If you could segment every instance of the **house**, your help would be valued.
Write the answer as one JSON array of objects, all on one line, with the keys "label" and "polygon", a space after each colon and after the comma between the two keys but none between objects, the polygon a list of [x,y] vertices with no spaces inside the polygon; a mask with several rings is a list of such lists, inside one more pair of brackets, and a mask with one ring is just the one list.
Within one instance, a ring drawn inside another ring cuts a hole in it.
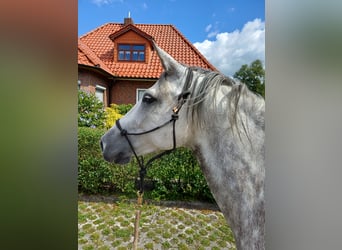
[{"label": "house", "polygon": [[93,93],[104,103],[104,106],[108,106],[112,103],[121,104],[135,103],[141,97],[144,90],[152,86],[157,80],[163,70],[159,59],[153,48],[151,41],[153,40],[163,49],[178,61],[187,65],[216,70],[198,50],[172,25],[146,24],[134,24],[133,18],[124,18],[124,23],[107,23],[78,38],[78,82],[79,88]]}]

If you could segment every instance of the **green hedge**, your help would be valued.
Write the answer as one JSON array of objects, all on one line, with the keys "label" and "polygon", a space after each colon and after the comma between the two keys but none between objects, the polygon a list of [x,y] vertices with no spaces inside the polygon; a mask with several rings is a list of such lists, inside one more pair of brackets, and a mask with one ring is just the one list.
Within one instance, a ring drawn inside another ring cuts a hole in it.
[{"label": "green hedge", "polygon": [[96,193],[103,194],[111,192],[116,192],[129,193],[134,191],[134,182],[126,180],[130,178],[134,180],[135,176],[135,167],[133,163],[123,166],[112,164],[110,164],[103,159],[99,143],[101,137],[105,132],[105,130],[85,127],[79,127],[78,132],[78,187],[80,192],[96,194]]},{"label": "green hedge", "polygon": [[205,179],[196,160],[191,151],[185,148],[179,148],[174,152],[165,156],[159,160],[153,163],[151,167],[148,171],[148,177],[154,180],[156,184],[154,190],[152,190],[152,197],[156,199],[188,199],[213,200]]},{"label": "green hedge", "polygon": [[[79,192],[96,194],[121,193],[128,196],[135,195],[138,172],[138,167],[134,159],[128,164],[123,166],[109,163],[103,160],[99,144],[100,138],[106,131],[94,128],[80,127],[78,130],[78,182]],[[146,181],[149,187],[146,188],[145,197],[161,200],[191,200],[195,199],[200,200],[213,201],[212,196],[207,186],[206,182],[197,162],[190,150],[183,148],[179,148],[174,153],[165,156],[161,159],[154,162],[147,172]],[[146,156],[146,162],[150,156]]]}]

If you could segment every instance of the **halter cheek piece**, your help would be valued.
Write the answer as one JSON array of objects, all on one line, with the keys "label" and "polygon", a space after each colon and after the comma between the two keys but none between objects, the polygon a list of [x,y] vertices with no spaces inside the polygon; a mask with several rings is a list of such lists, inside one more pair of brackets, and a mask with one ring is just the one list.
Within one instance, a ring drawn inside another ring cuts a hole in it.
[{"label": "halter cheek piece", "polygon": [[[144,178],[146,174],[148,166],[154,161],[158,159],[167,154],[169,154],[176,149],[176,137],[175,124],[178,119],[178,113],[186,101],[191,92],[188,90],[192,77],[192,71],[189,67],[185,85],[183,87],[183,91],[178,97],[178,102],[176,106],[172,109],[173,113],[170,120],[161,125],[149,130],[141,132],[135,133],[128,132],[126,129],[123,129],[120,123],[120,119],[116,120],[116,125],[120,132],[121,136],[125,137],[137,161],[140,168],[139,175],[140,175],[139,192],[141,195],[143,192],[143,186]],[[172,131],[173,139],[173,148],[165,151],[153,157],[144,165],[144,160],[142,156],[139,158],[128,136],[131,135],[141,135],[150,133],[164,127],[170,123],[172,123],[173,127],[173,133]]]}]

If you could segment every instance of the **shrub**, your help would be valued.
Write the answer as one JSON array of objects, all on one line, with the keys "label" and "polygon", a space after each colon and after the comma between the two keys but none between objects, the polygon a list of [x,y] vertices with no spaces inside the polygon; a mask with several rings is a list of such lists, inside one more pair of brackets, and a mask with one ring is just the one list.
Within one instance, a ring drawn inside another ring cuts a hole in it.
[{"label": "shrub", "polygon": [[102,102],[99,101],[95,95],[95,94],[86,92],[79,89],[78,94],[78,126],[81,127],[90,127],[103,128],[104,126],[105,115]]},{"label": "shrub", "polygon": [[[136,182],[139,170],[136,162],[134,159],[128,164],[124,166],[108,163],[103,158],[99,144],[100,138],[104,133],[104,129],[100,129],[80,127],[78,131],[78,186],[80,192],[98,194],[105,194],[111,192],[118,192],[123,193],[128,196],[133,196],[136,192]],[[183,200],[199,199],[201,200],[214,201],[196,159],[192,154],[190,150],[183,148],[179,148],[174,152],[154,162],[147,172],[146,183],[153,183],[152,187],[146,189],[145,197],[161,200],[167,199],[172,200],[178,199]],[[145,162],[152,156],[148,155],[145,160]]]},{"label": "shrub", "polygon": [[108,163],[103,159],[99,143],[101,136],[106,132],[102,129],[98,129],[81,127],[78,130],[78,187],[80,192],[97,194],[95,193],[122,192],[130,193],[135,192],[134,188],[135,168],[134,163],[129,164],[126,166],[122,166]]},{"label": "shrub", "polygon": [[159,160],[153,163],[151,167],[148,171],[148,176],[156,182],[155,188],[151,194],[154,199],[196,199],[213,201],[213,198],[198,164],[197,160],[189,149],[183,148],[179,148],[174,152],[165,156]]},{"label": "shrub", "polygon": [[109,108],[108,106],[105,110],[105,114],[106,118],[105,123],[105,127],[106,129],[110,129],[115,123],[117,119],[119,119],[129,111],[133,106],[132,104],[119,104],[121,105],[115,104],[111,104]]},{"label": "shrub", "polygon": [[109,166],[102,159],[102,157],[99,146],[99,139],[103,133],[103,130],[83,127],[84,128],[80,127],[78,131],[78,184],[79,190],[88,193],[98,193],[102,189],[109,183],[111,182],[112,172]]},{"label": "shrub", "polygon": [[106,116],[105,124],[105,128],[108,129],[109,129],[115,124],[116,120],[120,119],[122,116],[123,115],[119,113],[118,106],[117,104],[111,104],[110,107],[105,108],[105,118]]},{"label": "shrub", "polygon": [[121,104],[117,106],[118,112],[122,115],[124,115],[130,111],[130,109],[134,106],[131,104]]}]

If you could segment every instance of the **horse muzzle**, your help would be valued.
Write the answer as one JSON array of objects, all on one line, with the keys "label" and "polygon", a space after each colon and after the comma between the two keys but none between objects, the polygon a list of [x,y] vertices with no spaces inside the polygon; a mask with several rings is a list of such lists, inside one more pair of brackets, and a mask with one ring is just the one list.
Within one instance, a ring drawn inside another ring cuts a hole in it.
[{"label": "horse muzzle", "polygon": [[[118,140],[114,140],[115,136],[112,135],[108,133],[104,134],[106,135],[103,135],[100,141],[100,146],[102,151],[103,157],[107,162],[119,164],[126,164],[130,162],[132,155],[132,153],[127,142],[123,140],[120,137]],[[117,143],[120,141],[122,143]],[[114,141],[115,143],[112,142]]]}]

